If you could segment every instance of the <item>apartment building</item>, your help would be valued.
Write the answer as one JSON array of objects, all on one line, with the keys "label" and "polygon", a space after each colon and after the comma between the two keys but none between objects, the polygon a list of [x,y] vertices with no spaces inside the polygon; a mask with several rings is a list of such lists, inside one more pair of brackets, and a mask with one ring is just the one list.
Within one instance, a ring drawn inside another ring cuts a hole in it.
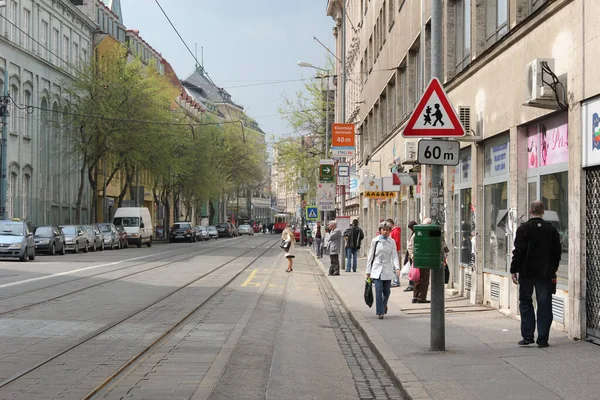
[{"label": "apartment building", "polygon": [[[460,160],[456,167],[446,167],[444,174],[444,230],[450,250],[451,287],[470,299],[475,304],[488,304],[514,316],[518,315],[518,287],[511,283],[509,272],[514,233],[519,224],[528,219],[528,204],[534,200],[542,200],[547,208],[546,217],[560,232],[563,251],[558,276],[558,290],[553,297],[554,323],[573,337],[600,336],[600,224],[597,220],[599,205],[596,194],[600,188],[600,81],[595,63],[600,45],[600,39],[594,31],[592,21],[600,10],[600,3],[592,0],[443,0],[443,84],[469,135],[461,142]],[[408,142],[400,135],[431,76],[431,0],[349,0],[344,11],[340,0],[327,0],[327,13],[334,19],[338,58],[346,60],[345,122],[356,122],[359,137],[355,162],[361,183],[354,206],[346,205],[350,212],[360,217],[369,236],[381,218],[395,217],[404,228],[409,220],[420,220],[430,214],[429,189],[430,167],[415,165],[405,150]],[[419,185],[399,188],[397,198],[385,201],[364,199],[362,192],[368,180],[391,177],[393,171],[419,173]],[[342,99],[337,96],[337,119],[340,123]],[[476,237],[474,250],[469,246],[472,235]],[[344,71],[338,62],[338,74]]]},{"label": "apartment building", "polygon": [[10,97],[8,123],[3,133],[3,147],[0,209],[2,218],[20,217],[29,220],[34,224],[62,224],[72,222],[80,212],[82,223],[90,220],[89,209],[90,197],[89,186],[84,182],[83,200],[78,211],[76,205],[80,181],[80,162],[74,158],[61,156],[66,148],[61,133],[63,119],[68,111],[65,105],[70,95],[63,90],[63,85],[77,76],[80,65],[88,60],[92,50],[92,36],[96,26],[90,19],[68,0],[8,0],[5,7],[0,8],[0,85]]}]

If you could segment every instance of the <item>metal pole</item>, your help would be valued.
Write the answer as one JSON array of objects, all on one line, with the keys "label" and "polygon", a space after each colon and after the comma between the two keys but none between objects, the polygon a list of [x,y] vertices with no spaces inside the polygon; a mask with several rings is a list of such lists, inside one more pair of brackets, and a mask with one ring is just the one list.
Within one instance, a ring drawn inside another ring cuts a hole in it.
[{"label": "metal pole", "polygon": [[[328,149],[329,131],[330,127],[329,118],[329,107],[330,97],[329,99],[330,91],[330,75],[328,72],[327,78],[327,82],[326,105],[326,119],[325,142],[325,154],[324,158],[328,160],[329,147]],[[323,211],[323,219],[327,219],[325,217],[326,212],[328,216],[329,211]]]},{"label": "metal pole", "polygon": [[[431,270],[431,309],[430,332],[430,349],[433,351],[445,351],[445,325],[444,270],[440,264],[440,267]],[[443,0],[432,0],[431,35],[431,72],[432,78],[437,78],[443,81],[443,67],[442,52],[443,48],[442,33],[442,20]],[[431,212],[431,218],[437,224],[442,225],[444,212],[443,171],[443,166],[432,165],[432,169],[430,190]]]},{"label": "metal pole", "polygon": [[103,173],[103,202],[102,206],[103,212],[103,222],[108,222],[109,218],[108,212],[107,201],[106,193],[107,189],[106,174],[106,162],[105,158],[102,159]]},{"label": "metal pole", "polygon": [[[1,150],[0,175],[0,211],[3,219],[7,217],[6,215],[7,175],[7,153],[8,123],[9,116],[5,115],[4,114],[2,124],[2,135],[0,144]],[[5,68],[4,73],[4,85],[3,94],[5,100],[7,98],[9,90],[9,83],[8,68]],[[8,107],[4,110],[8,112]]]},{"label": "metal pole", "polygon": [[[347,23],[346,18],[346,1],[342,1],[342,55],[341,62],[342,60],[341,93],[341,123],[346,123],[346,49],[346,35],[347,31],[346,26]],[[341,206],[340,207],[340,212],[342,216],[346,216],[346,205],[345,203],[346,199],[345,190],[346,186],[344,184],[340,197]],[[342,240],[341,257],[341,265],[345,266],[345,253],[346,253],[344,240]],[[345,157],[340,160],[345,162]]]},{"label": "metal pole", "polygon": [[305,214],[302,206],[305,196],[304,194],[301,194],[301,207],[300,209],[301,213],[301,217],[300,236],[300,246],[304,246],[304,236]]}]

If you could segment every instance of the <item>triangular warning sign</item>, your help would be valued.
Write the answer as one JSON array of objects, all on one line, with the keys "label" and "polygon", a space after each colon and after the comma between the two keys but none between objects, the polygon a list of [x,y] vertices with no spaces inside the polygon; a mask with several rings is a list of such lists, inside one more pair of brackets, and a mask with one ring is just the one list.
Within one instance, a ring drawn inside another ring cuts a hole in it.
[{"label": "triangular warning sign", "polygon": [[441,84],[437,78],[432,78],[424,93],[418,103],[405,128],[401,134],[405,137],[460,137],[465,135],[464,129]]}]

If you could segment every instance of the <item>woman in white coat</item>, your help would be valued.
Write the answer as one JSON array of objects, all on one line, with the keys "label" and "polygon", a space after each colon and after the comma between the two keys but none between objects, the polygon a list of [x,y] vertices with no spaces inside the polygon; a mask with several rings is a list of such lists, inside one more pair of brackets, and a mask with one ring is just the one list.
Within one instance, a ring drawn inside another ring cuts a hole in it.
[{"label": "woman in white coat", "polygon": [[399,275],[400,271],[400,266],[395,242],[389,236],[392,226],[387,222],[383,222],[380,226],[380,235],[372,240],[367,261],[368,262],[366,272],[367,278],[372,278],[375,286],[375,290],[376,312],[379,319],[383,319],[387,311],[387,303],[390,295],[391,285],[391,281],[395,274]]}]

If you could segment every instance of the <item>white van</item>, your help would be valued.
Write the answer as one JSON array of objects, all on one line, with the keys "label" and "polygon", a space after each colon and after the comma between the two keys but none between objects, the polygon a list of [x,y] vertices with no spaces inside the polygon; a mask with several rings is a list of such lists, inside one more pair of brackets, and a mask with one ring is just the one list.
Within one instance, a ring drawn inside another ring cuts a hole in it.
[{"label": "white van", "polygon": [[129,245],[135,244],[139,248],[144,242],[150,248],[152,244],[153,230],[153,225],[148,208],[142,207],[122,207],[117,209],[112,221],[115,226],[122,226],[127,233]]}]

